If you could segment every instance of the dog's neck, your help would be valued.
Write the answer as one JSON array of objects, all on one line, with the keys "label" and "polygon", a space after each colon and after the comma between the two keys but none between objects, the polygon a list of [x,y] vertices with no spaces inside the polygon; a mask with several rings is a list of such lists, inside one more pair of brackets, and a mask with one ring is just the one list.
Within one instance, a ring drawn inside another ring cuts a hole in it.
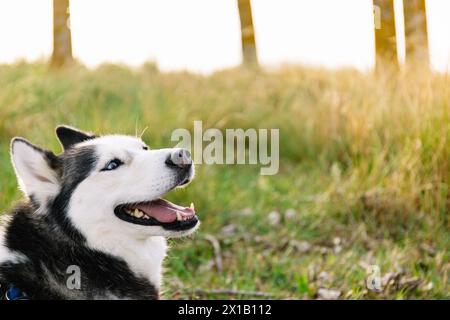
[{"label": "dog's neck", "polygon": [[127,263],[130,269],[138,275],[145,278],[159,290],[161,285],[162,271],[162,264],[166,254],[167,248],[167,243],[165,238],[160,236],[148,237],[150,238],[140,240],[134,239],[125,241],[117,238],[117,235],[109,233],[104,233],[101,237],[94,239],[87,239],[87,245],[92,248],[112,255],[122,259]]},{"label": "dog's neck", "polygon": [[[165,238],[161,237],[150,237],[143,240],[118,238],[116,234],[105,232],[94,241],[87,237],[85,243],[77,243],[65,237],[65,234],[54,228],[44,228],[41,219],[45,219],[25,205],[17,208],[0,235],[0,274],[3,282],[15,285],[29,295],[33,299],[158,299],[161,280],[162,265],[167,246]],[[68,272],[67,267],[72,265],[78,266],[81,273],[81,290],[73,290],[67,287]],[[8,243],[4,238],[8,234]]]}]

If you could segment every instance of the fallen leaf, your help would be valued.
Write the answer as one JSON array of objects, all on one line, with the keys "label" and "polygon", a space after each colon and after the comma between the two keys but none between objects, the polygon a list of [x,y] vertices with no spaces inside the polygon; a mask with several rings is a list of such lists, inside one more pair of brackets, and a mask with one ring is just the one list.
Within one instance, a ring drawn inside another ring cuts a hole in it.
[{"label": "fallen leaf", "polygon": [[331,289],[319,288],[317,292],[317,299],[322,300],[336,300],[340,297],[341,293],[341,291],[333,289]]},{"label": "fallen leaf", "polygon": [[281,219],[280,215],[277,211],[273,211],[269,213],[267,217],[268,220],[271,225],[278,225],[280,223]]},{"label": "fallen leaf", "polygon": [[286,220],[291,220],[297,216],[297,214],[296,210],[295,210],[291,208],[290,208],[286,210],[284,216]]},{"label": "fallen leaf", "polygon": [[325,282],[329,280],[329,274],[327,272],[323,271],[321,272],[320,272],[318,276],[318,280],[322,282]]},{"label": "fallen leaf", "polygon": [[425,282],[420,288],[420,290],[425,292],[428,291],[432,290],[434,286],[433,282],[429,282],[425,284]]},{"label": "fallen leaf", "polygon": [[238,212],[241,216],[248,216],[252,215],[253,211],[251,208],[247,207],[248,208],[245,208]]},{"label": "fallen leaf", "polygon": [[237,226],[234,224],[229,224],[225,226],[221,229],[221,234],[225,237],[229,237],[235,234],[237,230]]},{"label": "fallen leaf", "polygon": [[291,244],[299,253],[306,253],[310,251],[312,246],[311,245],[310,243],[306,241],[301,241],[293,240],[292,239]]}]

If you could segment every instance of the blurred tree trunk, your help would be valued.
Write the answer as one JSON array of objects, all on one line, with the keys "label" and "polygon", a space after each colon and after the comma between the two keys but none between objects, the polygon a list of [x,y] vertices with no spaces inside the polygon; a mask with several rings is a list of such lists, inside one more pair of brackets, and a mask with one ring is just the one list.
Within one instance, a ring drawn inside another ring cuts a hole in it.
[{"label": "blurred tree trunk", "polygon": [[416,64],[428,68],[429,62],[428,40],[427,29],[427,22],[426,15],[425,0],[407,0],[403,1],[405,25],[405,38],[406,54],[405,59],[407,64]]},{"label": "blurred tree trunk", "polygon": [[241,27],[241,35],[243,58],[243,65],[257,65],[258,63],[257,57],[255,37],[253,23],[252,13],[250,0],[238,0],[238,4],[239,12]]},{"label": "blurred tree trunk", "polygon": [[381,69],[386,66],[397,68],[398,66],[396,36],[394,6],[393,0],[373,0],[375,24],[375,36],[376,58],[376,69]]},{"label": "blurred tree trunk", "polygon": [[53,0],[53,52],[51,62],[52,65],[58,67],[69,64],[73,61],[72,53],[72,48],[71,33],[69,23],[70,14],[69,7],[69,0]]}]

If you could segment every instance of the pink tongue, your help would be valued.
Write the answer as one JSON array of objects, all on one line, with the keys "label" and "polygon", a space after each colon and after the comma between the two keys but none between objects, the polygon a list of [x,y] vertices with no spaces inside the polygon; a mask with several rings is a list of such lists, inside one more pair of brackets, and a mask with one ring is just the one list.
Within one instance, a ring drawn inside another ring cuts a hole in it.
[{"label": "pink tongue", "polygon": [[190,208],[186,208],[172,203],[163,199],[159,199],[148,203],[139,204],[132,207],[136,208],[142,211],[147,215],[163,223],[167,223],[172,222],[177,220],[176,212],[178,211],[182,217],[191,217],[195,215],[195,211]]}]

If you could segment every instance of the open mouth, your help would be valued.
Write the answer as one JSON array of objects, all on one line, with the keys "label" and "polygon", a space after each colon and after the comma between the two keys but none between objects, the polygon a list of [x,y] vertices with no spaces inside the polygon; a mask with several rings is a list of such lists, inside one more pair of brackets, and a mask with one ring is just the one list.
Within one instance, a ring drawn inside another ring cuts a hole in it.
[{"label": "open mouth", "polygon": [[147,226],[160,226],[167,230],[180,231],[190,229],[194,227],[198,223],[198,219],[195,213],[195,209],[193,203],[188,207],[180,206],[161,198],[156,200],[145,202],[129,204],[123,204],[116,207],[114,211],[116,216],[120,219],[130,223]]}]

